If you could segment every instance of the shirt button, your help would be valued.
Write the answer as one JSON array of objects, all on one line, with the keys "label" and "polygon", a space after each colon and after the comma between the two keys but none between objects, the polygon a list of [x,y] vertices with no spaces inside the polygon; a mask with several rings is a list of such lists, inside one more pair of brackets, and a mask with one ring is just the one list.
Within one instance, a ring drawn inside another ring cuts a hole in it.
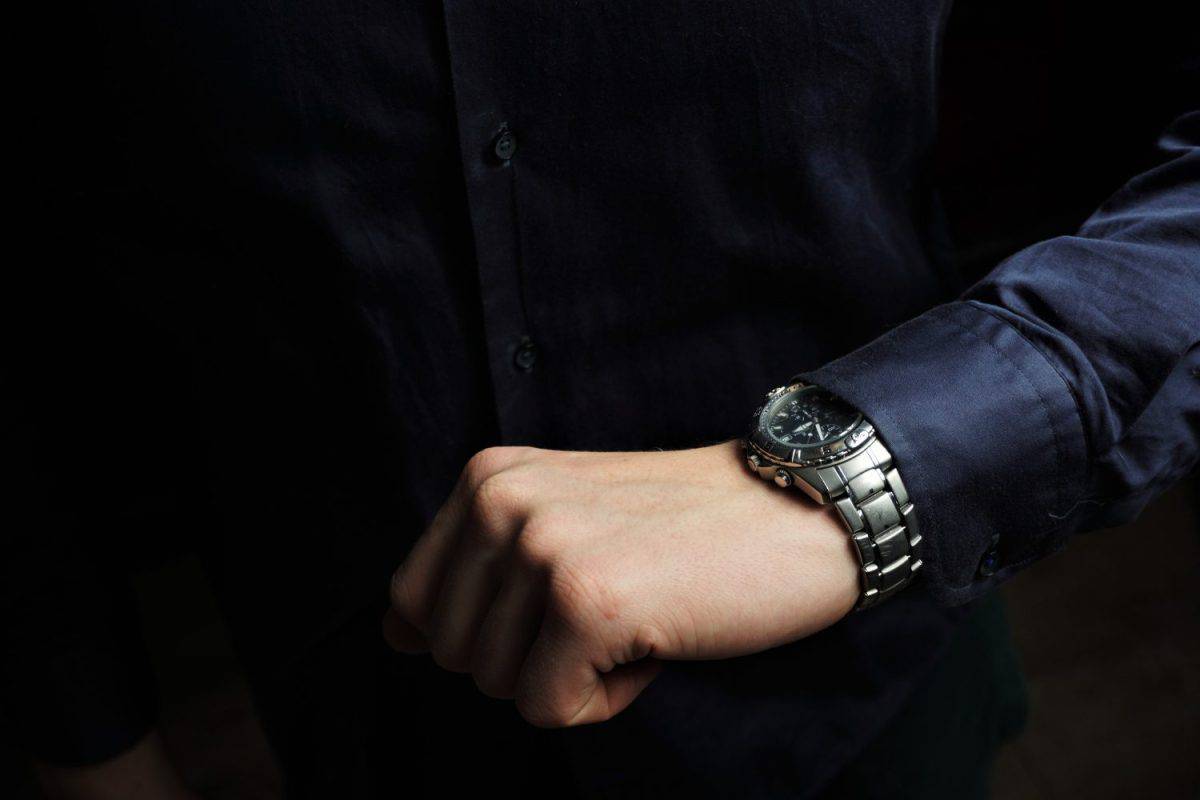
[{"label": "shirt button", "polygon": [[987,578],[994,575],[999,565],[999,557],[998,552],[999,538],[999,534],[993,534],[989,549],[983,556],[978,567],[978,573],[980,577]]},{"label": "shirt button", "polygon": [[520,370],[526,372],[532,371],[538,359],[537,348],[529,337],[523,337],[520,342],[514,354],[514,364]]},{"label": "shirt button", "polygon": [[493,144],[493,150],[494,154],[498,160],[505,162],[511,159],[517,150],[517,140],[515,134],[506,128],[503,128],[495,138]]}]

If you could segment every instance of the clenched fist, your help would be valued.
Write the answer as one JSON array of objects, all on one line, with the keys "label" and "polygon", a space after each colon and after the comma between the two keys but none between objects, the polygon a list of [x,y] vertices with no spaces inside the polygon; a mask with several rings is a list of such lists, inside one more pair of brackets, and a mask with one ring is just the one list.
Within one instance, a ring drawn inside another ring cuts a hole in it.
[{"label": "clenched fist", "polygon": [[837,621],[853,607],[858,593],[858,567],[846,534],[834,516],[791,490],[782,490],[748,473],[738,442],[674,452],[571,452],[500,446],[480,452],[469,461],[452,493],[393,578],[385,634],[394,648],[405,652],[429,651],[443,669],[470,673],[484,694],[515,699],[520,714],[537,726],[564,726],[606,720],[625,708],[653,678],[664,660],[727,658],[763,650],[804,637]]}]

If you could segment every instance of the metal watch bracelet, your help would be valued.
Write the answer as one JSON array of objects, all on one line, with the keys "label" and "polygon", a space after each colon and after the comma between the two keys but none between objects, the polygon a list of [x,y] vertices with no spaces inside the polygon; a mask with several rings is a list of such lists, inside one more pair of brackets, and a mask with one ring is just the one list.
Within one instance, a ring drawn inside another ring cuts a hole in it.
[{"label": "metal watch bracelet", "polygon": [[854,609],[868,608],[895,594],[909,583],[922,566],[922,541],[914,508],[889,452],[877,437],[866,449],[844,461],[816,469],[816,476],[827,492],[832,504],[849,531],[852,543],[861,563],[861,595]]}]

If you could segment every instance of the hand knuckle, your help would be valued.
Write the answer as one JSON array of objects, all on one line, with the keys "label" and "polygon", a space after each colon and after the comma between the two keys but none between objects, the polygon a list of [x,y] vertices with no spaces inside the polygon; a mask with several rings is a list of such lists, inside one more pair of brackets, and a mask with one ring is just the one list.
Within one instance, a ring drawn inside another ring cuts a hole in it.
[{"label": "hand knuckle", "polygon": [[468,526],[471,534],[479,539],[482,544],[491,544],[502,538],[509,529],[513,520],[522,512],[521,490],[513,477],[500,473],[483,481],[469,501],[468,512]]},{"label": "hand knuckle", "polygon": [[521,530],[516,543],[514,556],[524,565],[532,567],[545,567],[562,555],[562,545],[560,533],[563,527],[549,517],[537,516],[526,521]]},{"label": "hand knuckle", "polygon": [[474,505],[490,508],[509,513],[515,512],[521,506],[526,494],[521,477],[511,472],[506,471],[491,475],[479,484],[473,496]]},{"label": "hand knuckle", "polygon": [[526,458],[535,448],[508,446],[491,446],[477,452],[469,459],[463,470],[462,477],[466,481],[468,489],[473,492],[477,490],[479,485],[492,476],[502,472]]},{"label": "hand knuckle", "polygon": [[479,483],[501,468],[504,458],[504,447],[489,447],[474,453],[465,465],[463,472],[464,477]]}]

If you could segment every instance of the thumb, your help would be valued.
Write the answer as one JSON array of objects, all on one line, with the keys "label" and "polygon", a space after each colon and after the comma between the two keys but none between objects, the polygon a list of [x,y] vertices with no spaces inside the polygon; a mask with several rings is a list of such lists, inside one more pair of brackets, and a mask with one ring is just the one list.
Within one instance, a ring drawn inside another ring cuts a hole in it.
[{"label": "thumb", "polygon": [[565,727],[604,721],[625,709],[650,683],[662,669],[662,660],[647,656],[600,672],[588,655],[585,643],[571,635],[564,635],[560,625],[545,625],[521,669],[514,698],[519,711],[526,720],[539,727]]}]

